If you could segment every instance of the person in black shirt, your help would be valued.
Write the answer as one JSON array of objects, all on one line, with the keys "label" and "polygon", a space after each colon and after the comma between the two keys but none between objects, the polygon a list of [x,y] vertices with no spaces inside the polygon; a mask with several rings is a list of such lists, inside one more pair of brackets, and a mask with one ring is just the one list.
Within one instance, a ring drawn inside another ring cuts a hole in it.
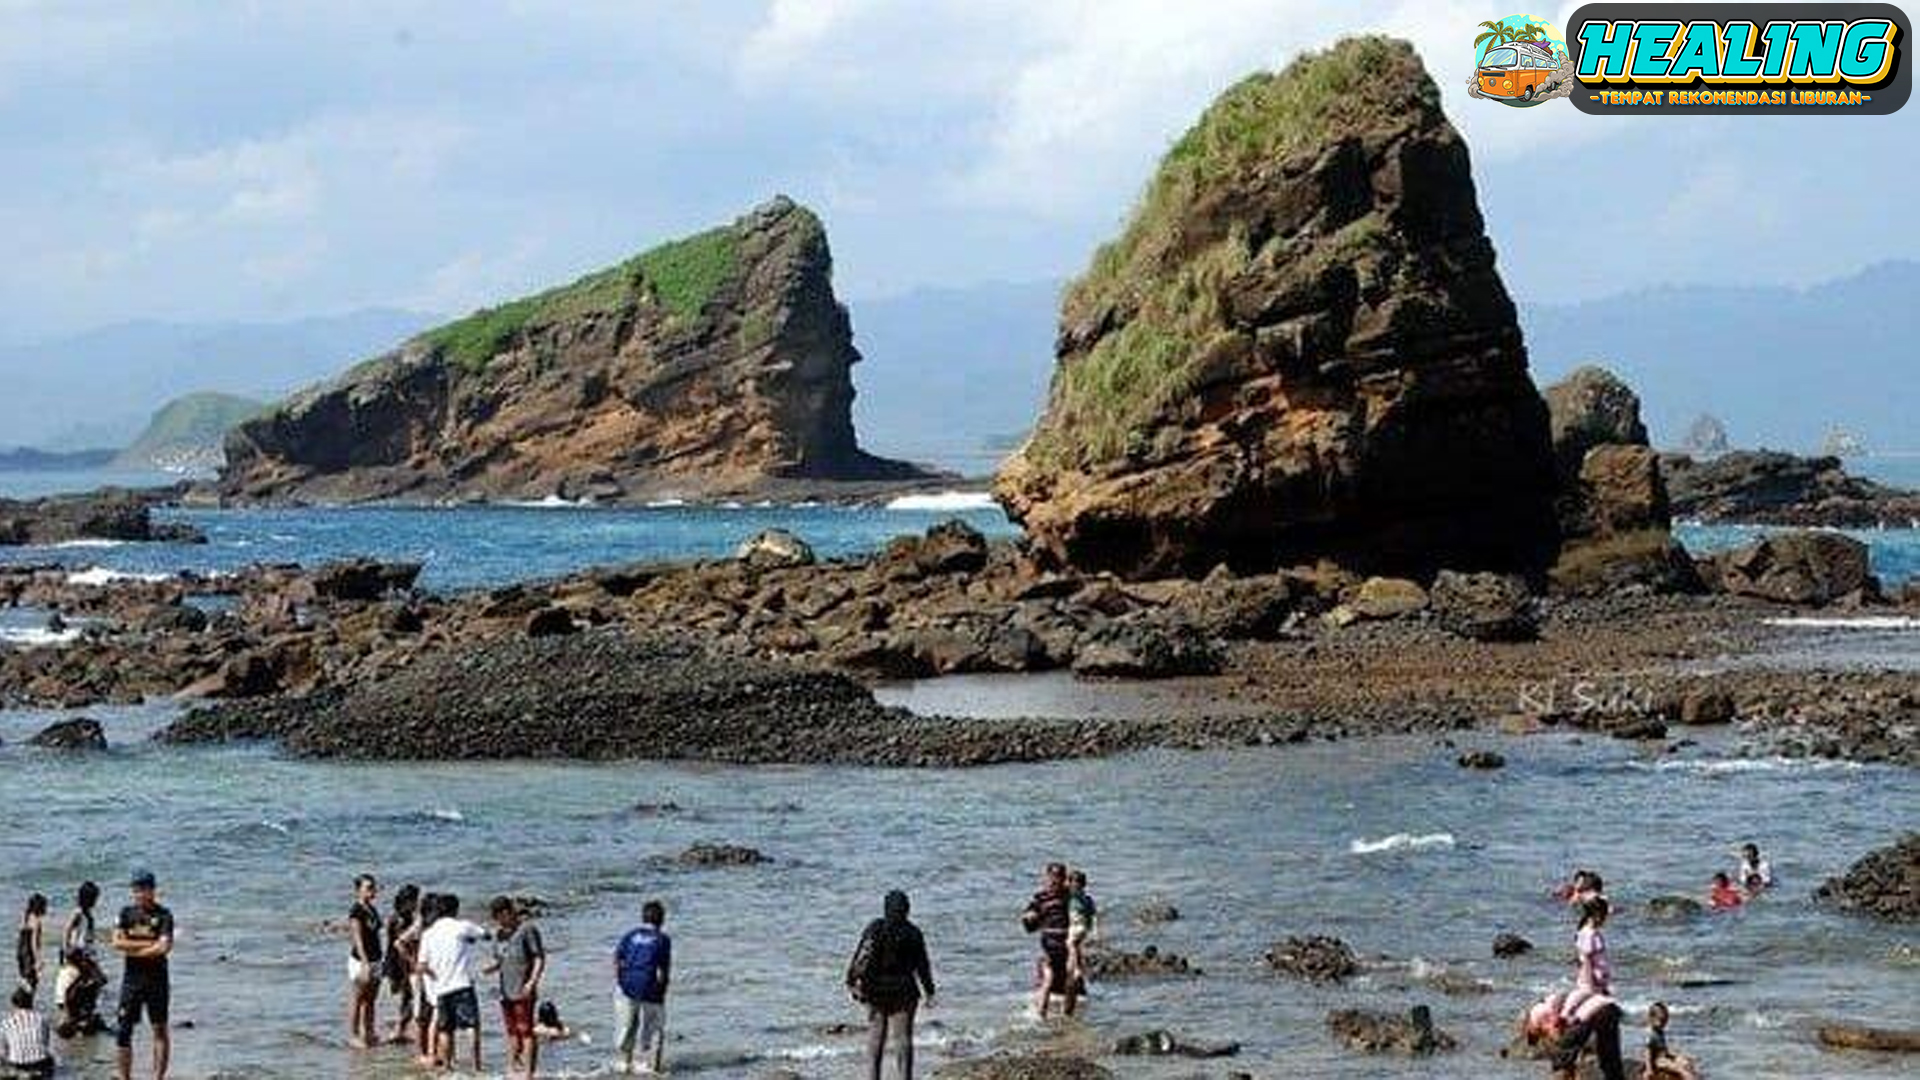
[{"label": "person in black shirt", "polygon": [[868,1007],[870,1025],[868,1055],[870,1080],[880,1080],[888,1043],[892,1042],[897,1073],[901,1080],[912,1079],[914,1058],[913,1023],[923,996],[930,1006],[936,991],[922,931],[909,920],[910,902],[906,894],[895,889],[884,897],[882,918],[874,920],[865,929],[848,968],[846,983],[853,1000]]},{"label": "person in black shirt", "polygon": [[165,1080],[170,1063],[170,1034],[168,1024],[170,990],[168,957],[173,946],[175,926],[171,912],[156,901],[156,880],[150,872],[140,871],[130,880],[133,903],[122,909],[110,944],[125,960],[116,1033],[119,1080],[131,1079],[133,1033],[144,1013],[152,1028],[154,1080]]},{"label": "person in black shirt", "polygon": [[1022,926],[1030,933],[1038,933],[1041,948],[1036,1005],[1038,1016],[1046,1018],[1053,995],[1064,996],[1064,1012],[1070,1016],[1076,1012],[1078,988],[1070,977],[1069,953],[1070,901],[1066,867],[1058,862],[1046,865],[1041,890],[1033,896],[1022,915]]},{"label": "person in black shirt", "polygon": [[378,892],[377,882],[371,875],[361,874],[354,879],[354,901],[348,914],[349,956],[347,963],[349,1046],[358,1049],[371,1048],[378,1040],[375,1004],[380,980],[382,951],[380,914],[374,905]]}]

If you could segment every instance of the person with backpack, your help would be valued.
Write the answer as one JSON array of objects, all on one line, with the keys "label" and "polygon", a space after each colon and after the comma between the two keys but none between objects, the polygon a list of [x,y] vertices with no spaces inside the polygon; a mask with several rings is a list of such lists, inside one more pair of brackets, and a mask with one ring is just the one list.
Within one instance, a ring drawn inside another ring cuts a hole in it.
[{"label": "person with backpack", "polygon": [[671,937],[662,931],[665,914],[663,903],[650,899],[642,907],[642,925],[622,936],[614,953],[616,1028],[616,1043],[622,1056],[622,1072],[632,1074],[636,1044],[645,1056],[649,1074],[658,1074],[663,1071],[665,1031],[665,1000],[671,975],[672,947]]},{"label": "person with backpack", "polygon": [[913,1035],[914,1018],[923,999],[930,1007],[936,994],[928,952],[921,930],[908,919],[911,903],[906,893],[896,890],[887,893],[883,902],[883,916],[867,925],[849,964],[846,981],[852,1000],[866,1006],[869,1014],[868,1063],[870,1080],[880,1080],[887,1051],[891,1043],[899,1080],[912,1080],[914,1056]]}]

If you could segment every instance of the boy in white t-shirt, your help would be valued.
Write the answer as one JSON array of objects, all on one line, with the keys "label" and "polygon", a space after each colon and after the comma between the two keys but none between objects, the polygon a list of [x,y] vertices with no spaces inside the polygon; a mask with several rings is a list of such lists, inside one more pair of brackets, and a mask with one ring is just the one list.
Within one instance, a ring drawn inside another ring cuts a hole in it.
[{"label": "boy in white t-shirt", "polygon": [[420,1063],[432,1069],[449,1065],[454,1061],[456,1033],[462,1029],[471,1031],[471,1061],[474,1071],[483,1071],[477,983],[482,957],[478,946],[491,937],[485,929],[458,917],[459,899],[451,894],[440,897],[439,915],[421,936],[417,961],[425,977],[426,997],[433,1002],[435,1029],[431,1052]]}]

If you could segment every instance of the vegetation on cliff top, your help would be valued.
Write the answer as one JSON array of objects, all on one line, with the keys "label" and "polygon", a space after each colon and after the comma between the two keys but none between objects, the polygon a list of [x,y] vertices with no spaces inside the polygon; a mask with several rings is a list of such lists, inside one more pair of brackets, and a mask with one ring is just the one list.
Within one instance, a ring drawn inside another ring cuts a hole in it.
[{"label": "vegetation on cliff top", "polygon": [[656,305],[680,320],[696,318],[715,293],[738,270],[739,236],[736,226],[722,226],[661,245],[607,269],[587,275],[571,283],[479,311],[467,317],[423,333],[417,340],[440,350],[448,360],[468,370],[478,370],[527,329],[591,315],[613,313],[629,306]]},{"label": "vegetation on cliff top", "polygon": [[[1064,308],[1069,324],[1112,310],[1120,323],[1084,355],[1072,358],[1056,375],[1052,416],[1028,446],[1028,456],[1051,467],[1083,467],[1141,450],[1142,426],[1191,389],[1193,362],[1230,338],[1219,300],[1222,286],[1258,255],[1242,228],[1231,225],[1219,236],[1193,236],[1193,207],[1210,191],[1234,187],[1296,153],[1344,132],[1406,121],[1415,114],[1439,109],[1439,93],[1409,45],[1381,36],[1346,39],[1324,52],[1304,55],[1281,73],[1256,73],[1224,92],[1168,152],[1119,238],[1099,248],[1088,271],[1068,287]],[[1337,249],[1362,248],[1373,239],[1372,224],[1362,218],[1337,237]]]},{"label": "vegetation on cliff top", "polygon": [[198,392],[174,399],[155,412],[144,430],[116,459],[127,464],[149,464],[158,457],[196,451],[210,452],[219,448],[226,431],[263,412],[264,403],[248,398],[220,392]]}]

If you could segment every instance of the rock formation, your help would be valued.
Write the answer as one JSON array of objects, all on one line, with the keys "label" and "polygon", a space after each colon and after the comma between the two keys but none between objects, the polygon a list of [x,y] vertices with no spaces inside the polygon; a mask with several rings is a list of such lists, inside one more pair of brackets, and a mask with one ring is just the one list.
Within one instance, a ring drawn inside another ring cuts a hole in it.
[{"label": "rock formation", "polygon": [[175,522],[154,522],[151,509],[178,495],[177,489],[132,490],[105,488],[85,494],[56,495],[26,500],[0,499],[0,546],[57,544],[90,539],[141,542],[204,543],[206,537],[192,526]]},{"label": "rock formation", "polygon": [[1545,389],[1559,490],[1556,505],[1563,545],[1550,576],[1557,592],[1592,595],[1637,586],[1663,592],[1694,592],[1702,587],[1688,553],[1671,537],[1669,503],[1657,454],[1648,446],[1638,397],[1623,381],[1602,367],[1587,365]]},{"label": "rock formation", "polygon": [[1665,455],[1661,464],[1676,516],[1699,521],[1835,527],[1907,527],[1920,518],[1920,492],[1901,490],[1848,474],[1839,457],[1803,457],[1775,451],[1735,451],[1704,462],[1681,455]]},{"label": "rock formation", "polygon": [[1826,880],[1816,892],[1816,899],[1846,911],[1892,922],[1920,923],[1920,832],[1909,833],[1893,844],[1870,853],[1853,864],[1845,874]]},{"label": "rock formation", "polygon": [[559,288],[494,307],[420,335],[397,350],[306,391],[229,433],[221,494],[239,501],[488,498],[638,499],[780,491],[812,482],[898,480],[924,476],[916,467],[874,457],[859,449],[852,426],[850,366],[857,361],[848,314],[832,293],[830,255],[824,227],[810,211],[779,197],[733,223],[668,244]]},{"label": "rock formation", "polygon": [[1368,36],[1301,58],[1282,74],[1256,74],[1226,92],[1172,149],[1122,236],[1102,248],[1064,299],[1050,402],[1034,433],[998,476],[996,495],[1044,554],[1059,563],[1138,577],[1203,573],[1219,562],[1247,571],[1332,558],[1350,567],[1423,576],[1441,568],[1523,570],[1543,568],[1554,546],[1553,483],[1545,410],[1528,377],[1526,352],[1479,213],[1465,145],[1441,111],[1439,92],[1407,43]]}]

